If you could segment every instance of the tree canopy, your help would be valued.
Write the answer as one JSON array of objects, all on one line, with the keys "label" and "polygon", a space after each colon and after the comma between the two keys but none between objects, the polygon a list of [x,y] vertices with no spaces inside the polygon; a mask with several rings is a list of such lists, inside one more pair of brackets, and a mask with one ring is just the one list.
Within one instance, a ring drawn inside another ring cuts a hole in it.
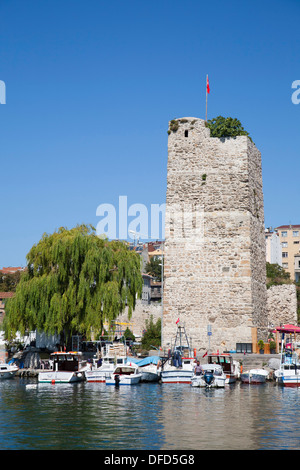
[{"label": "tree canopy", "polygon": [[160,259],[155,257],[151,257],[150,261],[146,264],[145,268],[146,272],[156,278],[156,280],[160,282],[162,277],[162,264]]},{"label": "tree canopy", "polygon": [[273,264],[267,262],[266,265],[267,289],[268,288],[274,285],[279,285],[287,283],[291,283],[290,277],[290,273],[286,271],[279,265],[275,263]]},{"label": "tree canopy", "polygon": [[15,292],[17,286],[20,281],[21,273],[21,271],[17,271],[13,273],[5,273],[0,272],[0,292]]},{"label": "tree canopy", "polygon": [[222,116],[219,116],[215,118],[206,122],[206,126],[210,129],[211,133],[210,132],[211,137],[233,137],[245,135],[249,137],[251,141],[252,140],[247,131],[243,127],[241,123],[238,119],[229,117],[226,118]]},{"label": "tree canopy", "polygon": [[161,344],[161,318],[156,319],[158,320],[154,324],[153,317],[151,314],[150,319],[151,320],[146,320],[146,330],[142,338],[142,345],[144,349],[151,349],[154,347],[159,348]]},{"label": "tree canopy", "polygon": [[141,297],[142,287],[142,280],[139,255],[129,250],[124,242],[116,241],[110,241],[97,237],[94,227],[83,225],[71,229],[61,228],[52,234],[44,234],[39,242],[33,246],[27,255],[27,271],[23,273],[14,297],[7,302],[3,326],[6,338],[11,339],[18,330],[23,334],[27,331],[38,330],[51,334],[63,332],[66,338],[75,333],[83,334],[89,339],[92,331],[96,332],[101,331],[105,321],[112,322],[128,305],[128,314],[130,318],[135,305],[137,296]]}]

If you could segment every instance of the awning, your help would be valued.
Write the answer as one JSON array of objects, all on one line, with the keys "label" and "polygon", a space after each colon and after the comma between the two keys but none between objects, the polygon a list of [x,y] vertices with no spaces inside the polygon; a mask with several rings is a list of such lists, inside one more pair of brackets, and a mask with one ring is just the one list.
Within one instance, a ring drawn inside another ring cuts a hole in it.
[{"label": "awning", "polygon": [[289,324],[288,324],[278,327],[275,328],[275,331],[286,333],[299,333],[300,335],[300,327],[298,326],[293,325]]}]

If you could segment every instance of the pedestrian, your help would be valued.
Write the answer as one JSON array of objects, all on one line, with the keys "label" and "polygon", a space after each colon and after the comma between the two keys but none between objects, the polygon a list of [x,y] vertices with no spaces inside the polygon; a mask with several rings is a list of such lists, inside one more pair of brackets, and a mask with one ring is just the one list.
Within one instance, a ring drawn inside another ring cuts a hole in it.
[{"label": "pedestrian", "polygon": [[195,366],[194,371],[195,375],[201,375],[202,373],[202,368],[200,364],[200,362],[198,359],[197,362]]}]

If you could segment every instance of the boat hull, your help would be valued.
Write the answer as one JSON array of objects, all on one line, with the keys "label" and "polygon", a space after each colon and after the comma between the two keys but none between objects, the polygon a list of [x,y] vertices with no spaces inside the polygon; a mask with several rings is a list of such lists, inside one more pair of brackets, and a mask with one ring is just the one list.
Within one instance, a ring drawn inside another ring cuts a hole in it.
[{"label": "boat hull", "polygon": [[266,376],[265,376],[258,374],[252,373],[254,374],[248,373],[243,373],[240,375],[240,379],[242,383],[251,384],[259,384],[266,383]]},{"label": "boat hull", "polygon": [[181,370],[168,371],[170,370],[166,371],[162,371],[161,374],[161,382],[164,383],[168,383],[187,384],[191,384],[191,380],[193,375],[193,371]]},{"label": "boat hull", "polygon": [[141,381],[144,382],[158,382],[160,377],[160,374],[153,372],[146,371],[142,371],[141,374],[142,374]]},{"label": "boat hull", "polygon": [[107,377],[105,381],[106,385],[112,385],[116,386],[116,385],[120,386],[125,385],[134,385],[139,384],[141,380],[142,374],[133,374],[129,375],[119,376],[119,381],[117,382],[114,376]]},{"label": "boat hull", "polygon": [[113,370],[105,369],[107,370],[96,370],[98,369],[94,370],[86,371],[85,374],[86,381],[88,382],[105,383],[106,379],[106,377],[108,377],[112,374]]},{"label": "boat hull", "polygon": [[80,372],[66,371],[44,371],[39,373],[38,378],[38,382],[43,383],[70,383],[79,382],[84,380],[84,374]]},{"label": "boat hull", "polygon": [[11,370],[5,371],[0,372],[0,380],[5,380],[14,378],[16,374],[18,369],[16,370]]},{"label": "boat hull", "polygon": [[193,376],[191,382],[192,387],[215,388],[224,388],[225,386],[226,378],[224,377],[214,377],[213,381],[209,384],[205,381],[203,374],[202,376]]},{"label": "boat hull", "polygon": [[296,374],[282,374],[284,375],[279,375],[277,378],[277,380],[279,384],[284,386],[285,387],[300,387],[300,375]]},{"label": "boat hull", "polygon": [[236,383],[237,377],[235,375],[231,375],[227,374],[226,376],[226,380],[225,383],[227,384],[231,384]]}]

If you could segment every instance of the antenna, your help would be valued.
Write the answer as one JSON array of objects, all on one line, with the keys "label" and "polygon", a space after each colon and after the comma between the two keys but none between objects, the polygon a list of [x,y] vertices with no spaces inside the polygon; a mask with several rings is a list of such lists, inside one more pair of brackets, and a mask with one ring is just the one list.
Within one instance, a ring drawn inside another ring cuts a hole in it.
[{"label": "antenna", "polygon": [[148,235],[145,235],[138,232],[132,231],[134,230],[129,230],[129,233],[132,233],[134,236],[134,246],[135,244],[135,240],[137,240],[137,245],[138,243],[138,242],[141,236],[142,237],[148,238]]}]

